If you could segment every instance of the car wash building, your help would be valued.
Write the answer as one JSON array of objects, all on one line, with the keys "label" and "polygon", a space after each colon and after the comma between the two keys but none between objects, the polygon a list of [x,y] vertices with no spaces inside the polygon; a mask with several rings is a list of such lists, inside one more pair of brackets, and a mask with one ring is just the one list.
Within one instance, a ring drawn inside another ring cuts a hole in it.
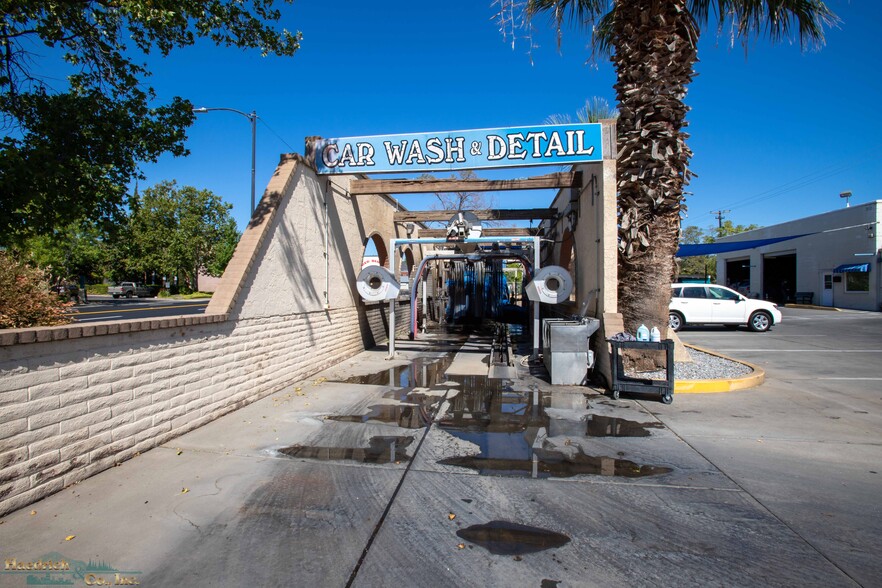
[{"label": "car wash building", "polygon": [[780,303],[805,303],[831,307],[879,311],[882,307],[882,280],[879,275],[882,258],[882,242],[879,235],[879,223],[882,218],[882,201],[876,201],[853,206],[742,233],[721,239],[714,244],[718,249],[705,253],[716,253],[718,282],[738,289],[753,297],[758,297]]}]

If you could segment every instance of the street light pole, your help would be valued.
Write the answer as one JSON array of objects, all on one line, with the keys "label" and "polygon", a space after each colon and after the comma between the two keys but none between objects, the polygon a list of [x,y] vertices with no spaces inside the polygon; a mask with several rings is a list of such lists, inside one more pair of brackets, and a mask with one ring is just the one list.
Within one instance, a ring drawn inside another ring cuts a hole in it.
[{"label": "street light pole", "polygon": [[256,168],[256,121],[258,117],[254,110],[250,114],[236,109],[221,107],[216,107],[210,108],[203,107],[199,108],[194,108],[192,111],[197,114],[213,111],[227,111],[236,113],[249,119],[251,126],[251,197],[250,202],[251,206],[250,211],[253,217],[255,206],[255,190]]}]

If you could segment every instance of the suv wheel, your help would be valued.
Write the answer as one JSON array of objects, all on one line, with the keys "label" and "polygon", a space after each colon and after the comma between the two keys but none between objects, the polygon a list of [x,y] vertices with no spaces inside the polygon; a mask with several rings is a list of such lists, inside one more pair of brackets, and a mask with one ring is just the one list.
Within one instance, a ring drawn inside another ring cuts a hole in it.
[{"label": "suv wheel", "polygon": [[751,315],[748,325],[750,329],[755,332],[764,332],[769,330],[772,325],[772,318],[766,311],[757,311]]}]

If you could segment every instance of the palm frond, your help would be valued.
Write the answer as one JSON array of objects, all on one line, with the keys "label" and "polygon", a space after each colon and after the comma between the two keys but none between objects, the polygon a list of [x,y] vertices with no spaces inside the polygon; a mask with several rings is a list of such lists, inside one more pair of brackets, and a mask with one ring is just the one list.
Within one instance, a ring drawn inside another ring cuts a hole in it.
[{"label": "palm frond", "polygon": [[789,39],[798,41],[802,49],[819,48],[825,44],[825,28],[839,25],[840,20],[826,5],[823,0],[690,0],[689,9],[699,26],[710,23],[712,13],[720,30],[729,25],[732,31],[730,43],[734,44],[735,37],[745,42],[764,36],[775,42]]},{"label": "palm frond", "polygon": [[602,18],[608,11],[611,0],[528,0],[526,5],[525,12],[527,19],[530,20],[539,13],[550,13],[557,33],[557,44],[559,49],[561,44],[563,24],[572,24],[584,30],[591,30],[594,22]]}]

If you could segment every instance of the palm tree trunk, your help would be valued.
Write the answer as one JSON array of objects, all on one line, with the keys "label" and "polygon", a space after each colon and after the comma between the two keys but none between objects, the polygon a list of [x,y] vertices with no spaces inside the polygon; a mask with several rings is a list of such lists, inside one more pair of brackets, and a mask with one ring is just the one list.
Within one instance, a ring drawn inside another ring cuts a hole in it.
[{"label": "palm tree trunk", "polygon": [[698,29],[687,9],[687,0],[617,0],[615,7],[613,38],[615,53],[612,59],[617,71],[616,89],[620,114],[618,123],[619,302],[627,329],[633,333],[641,323],[665,330],[671,293],[670,284],[674,276],[684,187],[691,176],[687,166],[692,153],[686,145],[686,114],[689,109],[683,101],[694,74],[693,67],[697,60]]}]

